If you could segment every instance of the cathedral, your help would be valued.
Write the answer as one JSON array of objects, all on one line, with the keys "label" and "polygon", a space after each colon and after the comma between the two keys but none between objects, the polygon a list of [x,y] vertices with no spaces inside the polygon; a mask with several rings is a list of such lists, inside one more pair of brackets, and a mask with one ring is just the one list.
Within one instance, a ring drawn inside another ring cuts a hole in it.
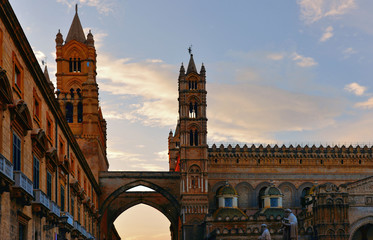
[{"label": "cathedral", "polygon": [[[56,86],[51,82],[47,67],[41,68],[8,0],[0,0],[0,221],[0,238],[13,240],[120,239],[113,223],[119,215],[137,204],[146,204],[160,211],[170,222],[170,240],[194,240],[263,239],[262,234],[270,235],[271,239],[328,240],[358,240],[373,239],[373,146],[357,146],[243,145],[208,145],[207,90],[206,69],[203,64],[197,68],[191,50],[188,65],[175,69],[175,79],[178,83],[178,114],[176,129],[168,134],[169,170],[162,172],[108,171],[106,122],[98,98],[99,88],[96,78],[96,52],[93,32],[85,34],[76,9],[68,34],[58,31],[55,38],[57,71],[56,76]],[[137,185],[151,188],[155,192],[128,192]]]}]

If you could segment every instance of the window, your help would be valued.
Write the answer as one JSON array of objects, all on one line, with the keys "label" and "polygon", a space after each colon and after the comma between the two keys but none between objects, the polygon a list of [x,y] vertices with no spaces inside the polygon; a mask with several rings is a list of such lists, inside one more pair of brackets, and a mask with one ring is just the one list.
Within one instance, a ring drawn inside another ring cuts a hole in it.
[{"label": "window", "polygon": [[68,123],[73,123],[73,108],[74,108],[72,103],[68,102],[67,104],[66,102],[66,119]]},{"label": "window", "polygon": [[48,170],[47,173],[47,196],[51,201],[52,193],[52,176],[50,172]]},{"label": "window", "polygon": [[60,135],[59,142],[59,158],[62,158],[59,160],[63,160],[63,159],[65,155],[65,143],[62,139]]},{"label": "window", "polygon": [[26,238],[26,226],[23,224],[19,223],[19,240],[25,240]]},{"label": "window", "polygon": [[33,188],[35,189],[39,189],[39,185],[40,169],[40,163],[38,159],[34,156],[33,161],[34,161],[33,166]]},{"label": "window", "polygon": [[13,88],[16,93],[17,93],[20,98],[23,98],[22,94],[23,90],[23,70],[19,62],[15,53],[13,51],[13,74],[12,72]]},{"label": "window", "polygon": [[190,134],[189,139],[190,137],[189,141],[190,139],[190,146],[198,146],[198,131],[196,130],[192,131],[194,130],[190,130]]},{"label": "window", "polygon": [[197,88],[197,81],[193,80],[192,80],[190,81],[189,82],[189,90],[196,90]]},{"label": "window", "polygon": [[15,85],[19,88],[21,87],[21,73],[18,67],[16,66],[15,65],[14,76],[14,81]]},{"label": "window", "polygon": [[60,201],[61,205],[60,208],[61,206],[61,211],[65,211],[65,190],[63,186],[61,184],[60,189]]},{"label": "window", "polygon": [[53,123],[50,117],[49,116],[48,112],[47,115],[47,120],[46,118],[47,124],[47,132],[46,132],[48,140],[52,142],[53,136]]},{"label": "window", "polygon": [[278,198],[270,198],[270,206],[273,207],[278,207]]},{"label": "window", "polygon": [[225,201],[225,207],[233,207],[233,198],[226,198],[224,199]]},{"label": "window", "polygon": [[194,103],[194,105],[191,101],[189,108],[189,117],[192,118],[197,118],[197,111],[198,113],[197,109],[197,105],[198,107],[197,103]]},{"label": "window", "polygon": [[79,202],[77,207],[78,209],[78,222],[81,222],[81,210]]},{"label": "window", "polygon": [[78,123],[81,123],[83,120],[83,106],[82,102],[79,102],[77,106],[78,114]]},{"label": "window", "polygon": [[71,196],[71,214],[74,218],[74,198],[75,197]]},{"label": "window", "polygon": [[80,58],[70,58],[69,61],[69,72],[81,72],[81,62]]},{"label": "window", "polygon": [[13,163],[14,171],[20,171],[21,169],[21,140],[16,133],[13,133]]},{"label": "window", "polygon": [[35,87],[33,90],[33,97],[34,101],[33,112],[34,119],[40,127],[41,123],[41,102],[42,102],[36,91]]}]

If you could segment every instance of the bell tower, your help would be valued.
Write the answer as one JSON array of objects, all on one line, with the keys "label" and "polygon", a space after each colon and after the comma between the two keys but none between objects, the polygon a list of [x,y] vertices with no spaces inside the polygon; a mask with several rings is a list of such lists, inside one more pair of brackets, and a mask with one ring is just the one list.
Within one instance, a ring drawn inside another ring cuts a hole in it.
[{"label": "bell tower", "polygon": [[181,205],[182,203],[181,216],[183,239],[199,239],[204,235],[202,223],[206,214],[208,213],[208,196],[207,162],[208,154],[207,138],[206,95],[206,72],[203,63],[199,74],[197,70],[191,50],[189,47],[190,60],[186,72],[183,65],[181,67],[178,81],[179,103],[179,118],[174,136],[170,131],[169,143],[170,171],[180,171],[181,175]]},{"label": "bell tower", "polygon": [[85,36],[78,14],[78,9],[76,4],[76,12],[65,41],[60,31],[56,34],[57,89],[56,94],[60,107],[88,162],[97,181],[99,171],[104,171],[108,169],[108,162],[106,156],[106,122],[102,115],[98,97],[98,85],[96,81],[96,51],[94,43],[94,39],[91,31]]}]

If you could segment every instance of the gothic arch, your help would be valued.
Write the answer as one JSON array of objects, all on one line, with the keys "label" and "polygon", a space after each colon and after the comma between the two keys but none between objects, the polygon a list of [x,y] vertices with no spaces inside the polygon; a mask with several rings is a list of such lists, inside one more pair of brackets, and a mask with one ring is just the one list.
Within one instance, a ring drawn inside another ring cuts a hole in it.
[{"label": "gothic arch", "polygon": [[365,225],[372,224],[373,226],[373,216],[368,216],[363,218],[362,218],[356,221],[352,224],[350,226],[350,231],[349,229],[350,235],[349,240],[352,240],[352,238],[356,231],[361,227]]},{"label": "gothic arch", "polygon": [[101,214],[107,209],[111,202],[117,198],[131,188],[139,186],[144,186],[154,190],[154,191],[159,193],[169,200],[171,204],[175,207],[180,208],[179,204],[176,198],[170,193],[161,187],[148,181],[142,180],[137,180],[120,187],[113,192],[104,200],[101,208],[100,211]]},{"label": "gothic arch", "polygon": [[259,206],[259,197],[260,191],[262,188],[270,186],[270,183],[268,182],[262,182],[258,184],[255,189],[255,198],[254,204],[255,208],[257,206]]},{"label": "gothic arch", "polygon": [[73,79],[69,80],[66,84],[66,88],[64,89],[69,89],[73,88],[76,92],[76,89],[79,89],[77,88],[81,89],[82,87],[82,85],[79,79]]},{"label": "gothic arch", "polygon": [[[107,227],[107,229],[111,229],[116,218],[126,210],[139,204],[145,204],[154,208],[161,212],[170,221],[171,225],[170,231],[172,235],[172,239],[177,239],[177,233],[179,221],[179,216],[180,208],[179,204],[174,196],[163,188],[149,181],[143,180],[136,180],[129,183],[122,185],[106,197],[100,210],[99,209],[101,217],[99,220],[101,227]],[[156,191],[154,192],[126,192],[130,189],[137,186],[144,186]],[[106,216],[104,222],[102,217],[102,216]]]},{"label": "gothic arch", "polygon": [[[64,55],[66,57],[68,57],[72,55],[72,53],[76,52],[82,60],[86,59],[87,58],[86,51],[87,53],[87,49],[83,49],[83,48],[82,44],[77,42],[78,41],[72,40],[67,43],[66,49]],[[76,44],[77,43],[79,44]]]},{"label": "gothic arch", "polygon": [[283,206],[284,208],[288,208],[295,207],[296,205],[296,200],[297,190],[294,184],[293,184],[289,182],[282,182],[278,187],[284,195],[283,198]]},{"label": "gothic arch", "polygon": [[296,197],[295,206],[301,206],[301,199],[300,199],[302,195],[302,191],[306,188],[309,187],[307,188],[311,188],[315,185],[313,183],[309,182],[304,182],[306,183],[302,183],[299,187],[297,191]]},{"label": "gothic arch", "polygon": [[255,197],[254,190],[251,184],[250,184],[246,182],[239,182],[235,187],[236,190],[239,196],[238,200],[238,204],[239,208],[247,208],[255,206],[254,204],[255,200]]},{"label": "gothic arch", "polygon": [[218,191],[221,187],[226,185],[226,181],[220,181],[216,183],[211,187],[209,185],[209,189],[211,189],[208,194],[209,196],[209,206],[210,210],[215,210],[217,207],[217,201],[216,196]]},{"label": "gothic arch", "polygon": [[190,102],[194,102],[198,104],[202,103],[201,102],[201,99],[197,96],[195,95],[191,95],[193,96],[188,97],[187,102],[189,103]]}]

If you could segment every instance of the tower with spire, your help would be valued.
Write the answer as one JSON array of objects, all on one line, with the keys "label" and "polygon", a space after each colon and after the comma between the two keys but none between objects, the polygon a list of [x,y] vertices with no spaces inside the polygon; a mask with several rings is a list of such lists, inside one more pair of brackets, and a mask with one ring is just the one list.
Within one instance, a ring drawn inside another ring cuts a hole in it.
[{"label": "tower with spire", "polygon": [[76,4],[76,9],[74,17],[65,41],[59,30],[56,37],[57,86],[56,94],[61,109],[87,160],[97,181],[99,171],[104,171],[108,169],[108,162],[106,156],[106,122],[102,115],[98,97],[98,85],[96,81],[96,52],[93,35],[90,30],[86,37],[85,35],[78,15],[78,9]]},{"label": "tower with spire", "polygon": [[181,211],[182,233],[188,239],[200,239],[201,235],[203,221],[205,216],[208,212],[208,190],[207,165],[208,151],[207,140],[206,93],[206,72],[203,63],[199,74],[196,67],[191,49],[189,47],[190,58],[186,73],[183,65],[181,65],[178,82],[179,102],[179,119],[176,128],[175,133],[170,132],[169,137],[169,165],[170,171],[176,171],[181,173],[181,203],[182,207]]}]

